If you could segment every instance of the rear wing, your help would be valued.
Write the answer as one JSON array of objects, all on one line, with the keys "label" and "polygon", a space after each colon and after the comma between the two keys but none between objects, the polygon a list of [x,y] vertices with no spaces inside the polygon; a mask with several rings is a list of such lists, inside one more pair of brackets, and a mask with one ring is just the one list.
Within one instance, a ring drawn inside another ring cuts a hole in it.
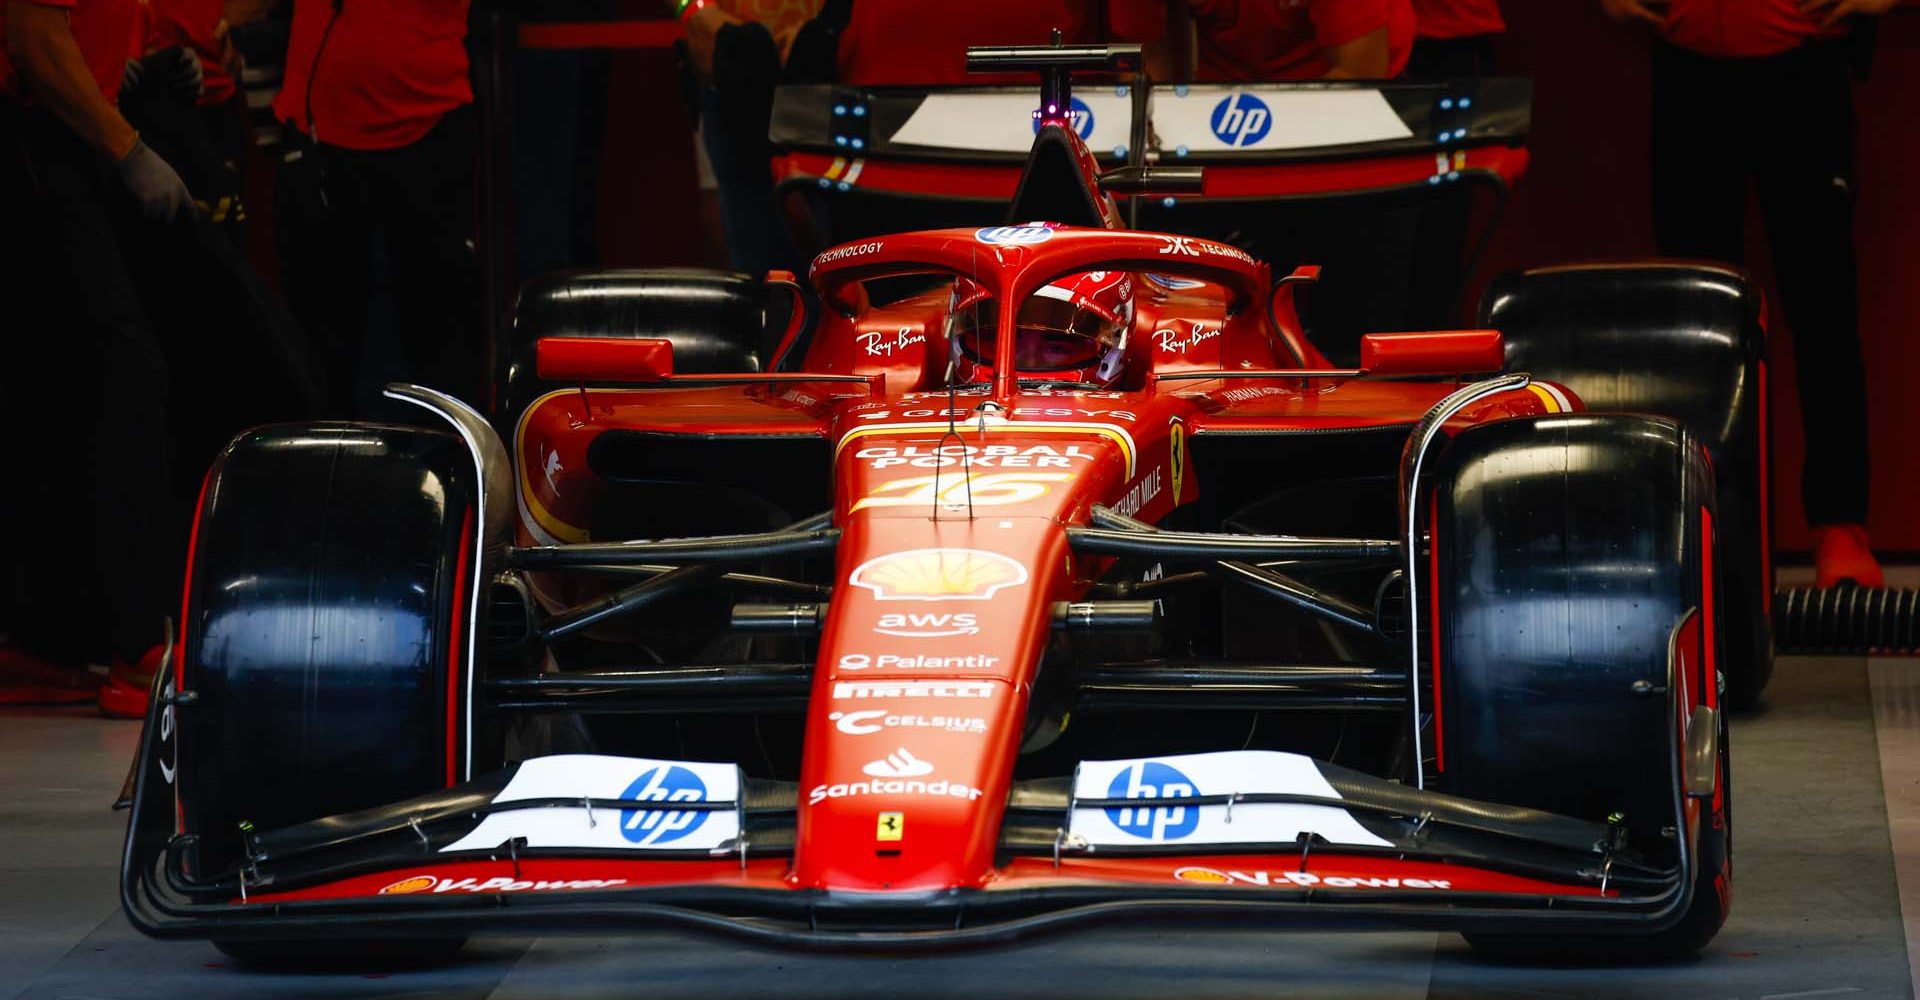
[{"label": "rear wing", "polygon": [[[1102,186],[1126,204],[1134,228],[1216,236],[1266,207],[1338,203],[1349,212],[1357,201],[1390,205],[1469,196],[1468,187],[1490,188],[1499,202],[1526,169],[1532,81],[1518,78],[1466,78],[1415,82],[1272,83],[1232,85],[1081,84],[1070,98],[1075,128],[1104,171],[1136,165],[1202,168],[1198,191]],[[774,179],[786,212],[802,225],[804,243],[821,246],[890,232],[1003,223],[1034,140],[1035,94],[1024,87],[863,88],[834,85],[794,85],[777,90],[771,126]],[[1145,153],[1128,148],[1134,135],[1144,135]],[[1145,119],[1135,131],[1135,107]]]}]

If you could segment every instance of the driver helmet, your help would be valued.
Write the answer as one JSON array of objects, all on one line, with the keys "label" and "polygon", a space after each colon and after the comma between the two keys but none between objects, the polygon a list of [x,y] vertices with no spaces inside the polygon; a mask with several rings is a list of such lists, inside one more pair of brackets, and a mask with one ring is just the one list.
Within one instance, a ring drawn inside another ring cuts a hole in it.
[{"label": "driver helmet", "polygon": [[[1016,318],[1015,364],[1017,371],[1064,381],[1081,381],[1107,388],[1118,380],[1124,368],[1128,335],[1134,319],[1134,280],[1130,272],[1101,270],[1070,274],[1041,287],[1022,305]],[[976,369],[990,369],[997,354],[998,310],[984,287],[965,277],[955,279],[952,343],[956,361],[972,362]]]}]

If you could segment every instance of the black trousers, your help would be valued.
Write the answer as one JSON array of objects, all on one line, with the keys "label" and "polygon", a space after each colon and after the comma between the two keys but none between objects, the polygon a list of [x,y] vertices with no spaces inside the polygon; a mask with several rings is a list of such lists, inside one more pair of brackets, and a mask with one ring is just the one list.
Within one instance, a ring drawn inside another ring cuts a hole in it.
[{"label": "black trousers", "polygon": [[49,115],[0,97],[0,341],[8,360],[0,366],[7,462],[7,542],[0,548],[7,627],[23,644],[55,659],[104,661],[114,655],[131,660],[162,638],[161,621],[179,579],[175,540],[186,527],[172,516],[167,426],[170,374],[166,353],[148,318],[134,268],[163,227],[143,222],[107,164]]},{"label": "black trousers", "polygon": [[[1459,322],[1460,298],[1464,291],[1466,254],[1473,204],[1473,189],[1457,184],[1436,188],[1432,199],[1422,210],[1416,234],[1410,281],[1410,328],[1446,328]],[[1423,38],[1415,40],[1404,77],[1417,79],[1442,78],[1475,78],[1496,74],[1494,36],[1484,34],[1445,39]]]},{"label": "black trousers", "polygon": [[1867,514],[1869,471],[1865,382],[1858,330],[1857,273],[1853,231],[1853,127],[1850,52],[1844,42],[1827,42],[1760,59],[1715,59],[1665,45],[1655,51],[1652,96],[1652,193],[1656,236],[1662,254],[1742,263],[1748,182],[1752,181],[1765,226],[1783,311],[1792,332],[1807,454],[1802,479],[1804,505],[1810,524],[1864,523]]},{"label": "black trousers", "polygon": [[448,392],[470,403],[484,406],[485,336],[478,261],[474,249],[477,117],[468,105],[447,114],[427,135],[410,145],[393,150],[359,151],[302,141],[289,129],[289,145],[280,174],[277,198],[283,288],[290,306],[325,357],[335,414],[353,412],[359,365],[367,347],[373,239],[383,239],[390,266],[406,379]]}]

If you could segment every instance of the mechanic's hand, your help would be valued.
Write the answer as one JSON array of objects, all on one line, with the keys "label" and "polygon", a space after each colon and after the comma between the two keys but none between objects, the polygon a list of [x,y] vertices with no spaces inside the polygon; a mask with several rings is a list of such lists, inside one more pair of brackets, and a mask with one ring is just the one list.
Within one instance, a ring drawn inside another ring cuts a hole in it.
[{"label": "mechanic's hand", "polygon": [[708,3],[695,10],[686,22],[688,54],[698,78],[703,82],[711,82],[713,78],[713,63],[715,44],[720,29],[728,24],[741,23],[739,19],[721,9],[717,4]]},{"label": "mechanic's hand", "polygon": [[180,212],[191,205],[192,199],[187,187],[172,167],[137,138],[130,150],[116,164],[116,172],[139,204],[143,216],[150,221],[170,223],[176,219]]},{"label": "mechanic's hand", "polygon": [[240,79],[244,70],[244,61],[239,51],[232,41],[229,22],[223,17],[216,22],[213,34],[213,40],[218,50],[218,60],[230,78],[237,83]]},{"label": "mechanic's hand", "polygon": [[1658,0],[1600,0],[1603,11],[1616,22],[1625,23],[1638,20],[1658,28],[1665,28],[1666,21],[1665,14],[1653,8],[1664,5]]},{"label": "mechanic's hand", "polygon": [[1901,0],[1800,0],[1798,6],[1801,13],[1820,18],[1819,25],[1823,29],[1832,26],[1849,15],[1879,15],[1887,13],[1900,4]]},{"label": "mechanic's hand", "polygon": [[204,70],[197,54],[184,46],[174,49],[177,68],[173,81],[178,93],[190,103],[196,102],[205,90]]},{"label": "mechanic's hand", "polygon": [[125,64],[121,86],[123,91],[131,91],[137,89],[144,76],[144,67],[140,60],[129,58]]}]

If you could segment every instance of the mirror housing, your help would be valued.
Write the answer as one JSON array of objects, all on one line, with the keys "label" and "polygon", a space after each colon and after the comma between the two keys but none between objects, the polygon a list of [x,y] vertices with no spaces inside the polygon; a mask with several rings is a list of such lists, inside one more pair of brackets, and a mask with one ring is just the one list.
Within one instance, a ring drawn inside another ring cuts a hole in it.
[{"label": "mirror housing", "polygon": [[1369,375],[1383,376],[1457,375],[1500,371],[1504,367],[1503,337],[1496,329],[1365,334],[1361,339],[1359,367]]},{"label": "mirror housing", "polygon": [[673,350],[671,340],[656,338],[619,338],[546,336],[536,343],[536,372],[541,379],[565,381],[658,382],[673,375]]}]

